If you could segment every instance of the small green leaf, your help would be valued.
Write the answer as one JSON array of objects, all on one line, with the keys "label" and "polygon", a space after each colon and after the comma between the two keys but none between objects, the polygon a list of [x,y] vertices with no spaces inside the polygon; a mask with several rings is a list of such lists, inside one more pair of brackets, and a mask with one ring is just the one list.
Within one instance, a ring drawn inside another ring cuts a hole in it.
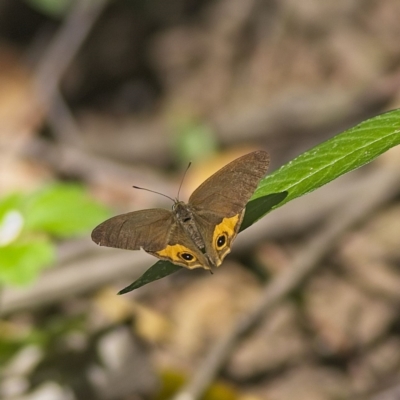
[{"label": "small green leaf", "polygon": [[39,272],[54,261],[55,257],[55,252],[54,247],[50,241],[43,239],[37,239],[22,243],[20,242],[14,242],[11,244],[0,248],[0,282],[10,285],[22,285],[30,283],[34,280]]},{"label": "small green leaf", "polygon": [[[248,227],[273,209],[281,206],[289,201],[306,194],[320,187],[342,175],[362,166],[371,161],[389,149],[400,144],[400,108],[386,113],[365,121],[302,154],[262,180],[247,207],[245,218],[242,226],[242,230]],[[158,270],[161,266],[161,262],[157,262],[140,278],[119,293],[122,294],[160,278]],[[180,269],[179,267],[168,269],[167,262],[162,262],[163,277]]]},{"label": "small green leaf", "polygon": [[259,219],[259,216],[264,214],[268,212],[280,204],[287,196],[288,192],[285,191],[280,193],[272,193],[267,195],[263,197],[260,197],[250,201],[246,206],[245,214],[240,228],[240,232],[246,229]]},{"label": "small green leaf", "polygon": [[87,232],[95,225],[108,218],[109,214],[108,210],[91,199],[89,197],[82,186],[71,184],[60,184],[56,183],[46,188],[31,196],[27,201],[24,209],[24,213],[26,220],[26,230],[32,230],[43,231],[61,237],[66,237],[81,234]]},{"label": "small green leaf", "polygon": [[130,285],[118,292],[119,296],[120,295],[127,293],[148,283],[165,277],[183,268],[173,264],[167,261],[159,261],[150,268],[137,280]]}]

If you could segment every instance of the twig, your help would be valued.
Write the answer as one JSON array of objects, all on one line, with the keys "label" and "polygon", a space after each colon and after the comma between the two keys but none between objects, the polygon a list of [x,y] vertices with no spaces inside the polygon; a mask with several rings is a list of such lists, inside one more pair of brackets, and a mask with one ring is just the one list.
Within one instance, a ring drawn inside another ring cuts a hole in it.
[{"label": "twig", "polygon": [[47,114],[48,123],[55,136],[62,143],[66,143],[78,147],[82,147],[83,141],[80,132],[81,130],[61,92],[56,88],[53,95],[53,100]]},{"label": "twig", "polygon": [[373,211],[393,197],[398,191],[399,172],[382,166],[372,176],[370,182],[364,186],[357,197],[352,199],[346,208],[336,212],[327,227],[320,233],[315,236],[295,258],[290,266],[286,270],[267,285],[255,307],[240,317],[234,327],[212,347],[192,379],[172,400],[195,400],[199,398],[215,378],[229,357],[238,341],[260,322],[280,301],[305,281],[310,274],[317,269],[322,259],[331,249],[344,233],[359,222]]},{"label": "twig", "polygon": [[59,83],[66,70],[82,45],[97,19],[109,0],[77,0],[66,20],[49,46],[41,61],[37,67],[34,81],[37,92],[46,113],[58,88]]},{"label": "twig", "polygon": [[39,138],[36,138],[30,142],[30,146],[25,148],[23,154],[28,157],[35,158],[41,162],[49,164],[56,172],[73,175],[88,183],[114,182],[118,181],[125,185],[128,190],[132,192],[132,185],[134,184],[157,188],[161,192],[168,194],[171,188],[166,179],[160,179],[159,174],[152,173],[150,168],[128,166],[112,159],[97,155],[83,148],[78,148],[65,143],[58,145]]}]

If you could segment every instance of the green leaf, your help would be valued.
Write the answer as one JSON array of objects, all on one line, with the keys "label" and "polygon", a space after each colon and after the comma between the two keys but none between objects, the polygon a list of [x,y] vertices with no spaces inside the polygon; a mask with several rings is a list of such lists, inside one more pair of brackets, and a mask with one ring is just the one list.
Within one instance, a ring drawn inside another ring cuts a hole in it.
[{"label": "green leaf", "polygon": [[88,231],[103,220],[109,218],[109,212],[104,206],[100,205],[90,198],[82,186],[73,184],[61,184],[57,183],[46,188],[31,196],[27,201],[24,210],[26,221],[25,229],[30,230],[44,231],[59,237],[66,237],[81,234]]},{"label": "green leaf", "polygon": [[[362,166],[371,161],[389,149],[400,144],[400,109],[386,113],[365,121],[302,154],[263,179],[246,208],[246,214],[242,226],[242,230],[251,225],[270,211],[285,204],[289,201],[306,194],[320,187],[342,175]],[[159,278],[158,268],[162,267],[166,277],[169,268],[163,263],[157,262],[140,278],[119,293],[123,294]],[[175,266],[175,269],[170,269],[170,274],[181,268]]]},{"label": "green leaf", "polygon": [[159,261],[150,268],[137,280],[130,285],[118,292],[119,296],[120,295],[127,293],[148,283],[165,277],[183,268],[173,264],[167,261]]},{"label": "green leaf", "polygon": [[0,283],[11,285],[22,285],[30,283],[33,281],[41,270],[53,262],[55,258],[55,252],[54,247],[50,241],[43,239],[37,239],[22,243],[20,242],[14,242],[11,244],[0,248]]},{"label": "green leaf", "polygon": [[245,214],[240,228],[240,232],[246,229],[259,219],[260,215],[267,213],[278,205],[287,197],[288,193],[287,191],[284,191],[280,193],[272,193],[255,199],[250,201],[246,206]]},{"label": "green leaf", "polygon": [[10,211],[16,209],[20,209],[22,200],[22,194],[17,193],[13,193],[13,194],[8,195],[0,200],[0,222],[4,216]]},{"label": "green leaf", "polygon": [[[262,180],[252,199],[262,197],[272,192],[288,192],[288,196],[274,208],[280,207],[289,201],[306,194],[326,184],[342,175],[367,164],[386,151],[400,143],[400,108],[375,117],[365,121],[302,154]],[[261,218],[267,212],[261,212],[257,218]]]}]

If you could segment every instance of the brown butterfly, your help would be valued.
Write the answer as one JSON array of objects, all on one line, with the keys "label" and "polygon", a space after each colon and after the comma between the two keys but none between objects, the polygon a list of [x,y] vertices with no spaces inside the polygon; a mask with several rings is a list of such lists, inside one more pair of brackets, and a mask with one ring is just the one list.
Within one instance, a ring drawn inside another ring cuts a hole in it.
[{"label": "brown butterfly", "polygon": [[197,188],[190,197],[188,203],[174,199],[172,211],[163,209],[149,209],[131,212],[111,218],[95,228],[92,233],[92,240],[99,245],[132,250],[142,249],[160,259],[169,261],[177,265],[191,269],[201,267],[210,271],[212,267],[218,267],[231,249],[232,244],[238,233],[244,214],[246,205],[257,187],[260,180],[265,175],[269,165],[269,157],[266,151],[255,151],[234,160],[218,171]]}]

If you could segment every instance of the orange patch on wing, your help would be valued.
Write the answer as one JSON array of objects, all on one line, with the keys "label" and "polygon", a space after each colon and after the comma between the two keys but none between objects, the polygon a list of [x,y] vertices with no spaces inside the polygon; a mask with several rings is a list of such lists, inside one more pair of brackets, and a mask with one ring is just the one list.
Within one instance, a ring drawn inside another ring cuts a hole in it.
[{"label": "orange patch on wing", "polygon": [[232,239],[236,236],[238,222],[239,224],[241,220],[241,213],[229,218],[224,218],[222,222],[215,227],[213,235],[213,245],[215,249],[217,247],[216,243],[221,234],[227,234],[227,241],[224,247],[219,251],[222,252],[220,259],[216,266],[219,266],[222,262],[223,258],[231,251],[229,246]]},{"label": "orange patch on wing", "polygon": [[176,244],[174,245],[167,245],[166,248],[157,252],[156,253],[162,257],[166,257],[174,261],[177,261],[182,262],[181,258],[179,256],[180,253],[188,253],[192,255],[194,259],[190,261],[192,262],[197,260],[197,259],[191,250],[184,246],[182,245]]},{"label": "orange patch on wing", "polygon": [[221,234],[226,233],[229,239],[236,235],[236,227],[238,223],[240,218],[240,214],[238,214],[234,216],[229,218],[224,218],[222,222],[215,227],[213,237],[213,244]]}]

